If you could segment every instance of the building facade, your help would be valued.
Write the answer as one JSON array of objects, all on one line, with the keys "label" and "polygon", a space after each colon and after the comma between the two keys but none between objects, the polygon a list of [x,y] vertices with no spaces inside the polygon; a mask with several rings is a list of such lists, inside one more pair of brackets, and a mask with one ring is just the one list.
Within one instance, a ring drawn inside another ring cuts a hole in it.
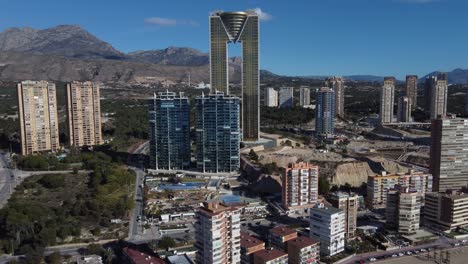
[{"label": "building facade", "polygon": [[205,96],[203,95],[196,98],[196,120],[195,124],[196,132],[196,153],[197,167],[200,171],[207,172],[233,172],[238,170],[240,165],[240,146],[239,97],[225,96],[222,92]]},{"label": "building facade", "polygon": [[300,90],[300,106],[304,107],[305,106],[309,106],[311,103],[310,98],[311,100],[310,92],[310,88],[305,87],[301,87]]},{"label": "building facade", "polygon": [[398,99],[397,120],[398,122],[402,123],[411,122],[411,108],[412,110],[411,100],[410,98],[406,96],[403,96]]},{"label": "building facade", "polygon": [[380,124],[385,125],[383,124],[393,123],[394,103],[395,77],[385,77],[384,82],[384,84],[380,92]]},{"label": "building facade", "polygon": [[253,253],[253,256],[254,264],[288,264],[288,254],[282,251],[275,249],[264,249]]},{"label": "building facade", "polygon": [[68,120],[69,142],[70,146],[82,147],[83,146],[92,146],[99,145],[103,143],[102,137],[101,120],[100,93],[100,84],[91,82],[75,82],[77,81],[67,84],[67,102]]},{"label": "building facade", "polygon": [[278,99],[279,101],[278,95],[278,91],[277,91],[273,88],[270,87],[265,89],[265,95],[264,100],[265,106],[270,107],[278,107]]},{"label": "building facade", "polygon": [[355,239],[357,220],[357,213],[359,206],[359,198],[357,195],[349,194],[341,192],[335,192],[330,195],[330,202],[333,207],[344,210],[345,216],[345,236],[346,240]]},{"label": "building facade", "polygon": [[23,81],[17,85],[18,101],[18,112],[20,124],[21,145],[22,155],[30,155],[36,153],[44,152],[48,151],[55,152],[60,149],[59,140],[59,133],[58,129],[59,123],[57,109],[56,88],[55,83],[44,81]]},{"label": "building facade", "polygon": [[388,227],[398,231],[401,235],[410,235],[414,234],[419,230],[420,218],[423,196],[420,192],[412,191],[408,187],[402,188],[396,185],[396,188],[389,191],[387,196],[386,213],[386,223]]},{"label": "building facade", "polygon": [[298,237],[297,232],[294,230],[286,226],[278,226],[273,228],[272,228],[269,233],[268,238],[269,246],[284,251],[286,250],[286,246],[287,242]]},{"label": "building facade", "polygon": [[316,97],[315,122],[316,135],[321,136],[331,135],[334,134],[334,128],[335,106],[335,94],[334,90],[326,87],[317,90]]},{"label": "building facade", "polygon": [[418,76],[416,75],[407,75],[406,78],[406,85],[405,94],[407,98],[408,96],[411,106],[413,106],[415,109],[417,106],[417,102]]},{"label": "building facade", "polygon": [[433,190],[437,192],[441,192],[449,189],[458,190],[464,187],[468,186],[468,136],[468,119],[455,118],[439,119],[432,120],[431,133],[430,168],[430,171],[434,178]]},{"label": "building facade", "polygon": [[410,170],[406,173],[392,174],[388,174],[382,171],[381,175],[373,175],[368,177],[367,186],[367,194],[366,203],[368,208],[372,209],[385,208],[387,204],[387,195],[389,190],[394,189],[396,185],[400,185],[402,187],[408,187],[412,191],[420,193],[423,197],[426,192],[430,192],[432,189],[433,176],[431,174],[413,170]]},{"label": "building facade", "polygon": [[282,168],[282,201],[284,209],[289,212],[306,212],[318,202],[318,187],[319,167],[309,163],[299,162],[301,163],[290,163],[287,168]]},{"label": "building facade", "polygon": [[177,95],[175,92],[162,92],[154,96],[149,102],[149,119],[150,155],[150,167],[153,169],[177,170],[186,168],[190,166],[190,112],[189,99],[181,93]]},{"label": "building facade", "polygon": [[241,239],[240,243],[241,249],[241,264],[252,264],[253,262],[253,253],[254,253],[263,249],[265,249],[265,243],[262,241],[252,236],[245,232],[241,231],[240,236],[241,234]]},{"label": "building facade", "polygon": [[443,231],[455,230],[460,227],[468,227],[468,194],[461,191],[447,191],[445,192],[440,192],[426,193],[425,196],[424,219],[424,225],[431,228]]},{"label": "building facade", "polygon": [[294,95],[294,89],[291,87],[281,87],[279,91],[279,107],[282,108],[292,108],[294,105],[294,98],[293,93]]},{"label": "building facade", "polygon": [[447,107],[448,85],[448,79],[447,74],[443,73],[439,73],[437,77],[435,77],[428,79],[429,83],[428,84],[430,91],[429,103],[430,107],[430,119],[436,119],[439,117],[443,118],[447,116]]},{"label": "building facade", "polygon": [[344,79],[341,77],[334,76],[336,77],[328,78],[325,82],[325,86],[331,88],[335,93],[335,116],[339,117],[344,118],[345,114],[344,107],[345,96],[345,92]]},{"label": "building facade", "polygon": [[195,245],[197,249],[196,258],[196,263],[211,264],[232,264],[241,262],[241,254],[240,213],[240,209],[235,207],[229,207],[216,201],[204,202],[203,206],[196,212],[195,235],[196,242]]},{"label": "building facade", "polygon": [[310,236],[312,239],[320,241],[320,254],[327,256],[332,256],[341,252],[344,251],[345,243],[345,214],[343,210],[331,207],[325,207],[322,203],[311,209],[310,218]]},{"label": "building facade", "polygon": [[218,11],[210,14],[210,73],[212,93],[222,92],[228,95],[229,82],[228,43],[242,43],[242,112],[242,124],[243,140],[248,141],[258,141],[260,132],[260,105],[259,88],[260,84],[259,61],[259,17],[254,11],[238,12],[228,12]]},{"label": "building facade", "polygon": [[287,242],[287,251],[289,258],[289,264],[296,264],[309,263],[314,264],[319,263],[320,259],[320,242],[304,236],[300,236]]}]

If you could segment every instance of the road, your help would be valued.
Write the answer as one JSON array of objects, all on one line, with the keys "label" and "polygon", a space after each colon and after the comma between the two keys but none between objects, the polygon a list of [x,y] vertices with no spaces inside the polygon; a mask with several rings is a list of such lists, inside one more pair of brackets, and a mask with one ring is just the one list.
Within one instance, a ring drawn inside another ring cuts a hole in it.
[{"label": "road", "polygon": [[130,167],[136,174],[136,181],[134,193],[134,207],[133,211],[131,215],[129,226],[129,234],[127,240],[130,241],[138,240],[140,232],[142,234],[142,225],[138,221],[138,216],[142,216],[144,208],[143,200],[144,190],[141,186],[143,186],[144,182],[144,178],[145,174],[143,170],[135,167]]},{"label": "road", "polygon": [[1,209],[9,198],[13,190],[17,183],[16,181],[17,181],[16,177],[15,170],[9,168],[9,162],[7,156],[9,154],[1,152],[3,153],[0,153],[0,207]]}]

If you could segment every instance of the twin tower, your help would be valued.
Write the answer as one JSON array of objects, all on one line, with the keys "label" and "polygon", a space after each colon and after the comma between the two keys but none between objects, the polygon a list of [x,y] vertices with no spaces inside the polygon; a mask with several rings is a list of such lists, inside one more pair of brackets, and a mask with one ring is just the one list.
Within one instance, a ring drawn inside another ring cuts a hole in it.
[{"label": "twin tower", "polygon": [[239,12],[230,12],[216,11],[210,15],[210,69],[211,89],[213,93],[218,92],[223,92],[229,95],[229,76],[228,43],[242,43],[242,63],[241,76],[242,80],[241,125],[243,136],[243,141],[257,141],[259,138],[260,128],[260,124],[259,69],[259,19],[258,14],[253,11]]}]

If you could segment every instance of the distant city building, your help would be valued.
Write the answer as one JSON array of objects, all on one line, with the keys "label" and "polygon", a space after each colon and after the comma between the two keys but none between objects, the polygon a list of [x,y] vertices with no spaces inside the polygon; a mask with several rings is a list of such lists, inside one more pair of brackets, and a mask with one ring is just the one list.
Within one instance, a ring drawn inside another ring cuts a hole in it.
[{"label": "distant city building", "polygon": [[320,257],[320,242],[304,236],[300,236],[287,242],[287,251],[289,258],[289,264],[298,264],[307,263],[314,264],[319,263]]},{"label": "distant city building", "polygon": [[431,133],[430,166],[430,171],[434,178],[433,191],[441,192],[449,189],[454,190],[458,190],[468,185],[468,119],[455,118],[439,119],[432,120]]},{"label": "distant city building", "polygon": [[335,94],[333,89],[325,87],[317,90],[316,97],[315,120],[315,127],[317,136],[323,136],[330,135],[334,134],[334,128],[335,106]]},{"label": "distant city building", "polygon": [[335,116],[340,116],[338,117],[344,118],[345,115],[344,106],[345,93],[344,80],[342,77],[331,77],[333,78],[328,78],[325,82],[325,86],[331,88],[335,93]]},{"label": "distant city building", "polygon": [[274,247],[280,250],[285,251],[287,242],[293,239],[297,238],[297,232],[294,230],[286,226],[278,226],[276,227],[271,229],[269,233],[268,242],[269,240],[269,246]]},{"label": "distant city building", "polygon": [[254,253],[253,254],[254,264],[288,264],[288,254],[283,251],[282,251],[275,249],[263,249]]},{"label": "distant city building", "polygon": [[291,108],[294,106],[293,99],[293,93],[294,89],[291,87],[281,87],[279,91],[279,107],[282,108]]},{"label": "distant city building", "polygon": [[403,96],[398,99],[398,101],[397,118],[398,122],[402,123],[411,122],[411,108],[412,110],[411,100],[410,98],[406,96]]},{"label": "distant city building", "polygon": [[424,224],[428,227],[443,231],[455,230],[458,228],[468,227],[468,194],[461,191],[448,191],[444,192],[426,193],[425,197],[424,218]]},{"label": "distant city building", "polygon": [[189,99],[181,93],[178,95],[173,92],[162,92],[150,99],[149,106],[150,150],[150,167],[153,169],[174,169],[174,170],[187,168],[190,164],[190,112]]},{"label": "distant city building", "polygon": [[468,116],[468,91],[467,89],[465,96],[465,103],[464,108],[465,116]]},{"label": "distant city building", "polygon": [[230,12],[216,11],[210,15],[210,73],[212,93],[223,92],[228,96],[229,92],[228,46],[227,43],[242,43],[242,90],[242,124],[243,140],[248,141],[258,141],[260,132],[259,89],[260,78],[259,67],[259,19],[258,14],[253,11],[239,12]]},{"label": "distant city building", "polygon": [[240,243],[241,249],[241,264],[253,264],[253,253],[254,253],[263,249],[265,249],[265,243],[262,241],[252,236],[245,232],[240,231],[241,239]]},{"label": "distant city building", "polygon": [[300,106],[304,107],[305,106],[309,106],[311,103],[310,88],[302,87],[300,89]]},{"label": "distant city building", "polygon": [[402,188],[397,185],[395,189],[388,191],[386,207],[386,223],[388,227],[396,230],[403,235],[408,235],[415,234],[419,229],[420,219],[420,215],[422,204],[423,195],[407,187]]},{"label": "distant city building", "polygon": [[282,168],[282,201],[284,209],[290,212],[306,212],[318,202],[318,189],[319,167],[309,163],[299,162],[301,163],[290,163],[287,168]]},{"label": "distant city building", "polygon": [[22,155],[28,155],[36,153],[50,151],[55,152],[60,149],[59,140],[59,130],[58,132],[59,123],[57,111],[56,87],[55,83],[44,81],[23,81],[17,85],[19,118],[20,124],[21,145]]},{"label": "distant city building", "polygon": [[239,115],[239,97],[227,96],[220,92],[206,96],[203,95],[196,98],[196,120],[195,124],[196,132],[196,152],[197,168],[204,172],[233,172],[238,170],[240,165],[240,138]]},{"label": "distant city building", "polygon": [[409,99],[410,105],[415,108],[417,107],[417,93],[418,85],[417,87],[418,81],[418,76],[416,75],[407,75],[406,78],[406,87],[405,94]]},{"label": "distant city building", "polygon": [[385,77],[383,86],[380,93],[380,124],[386,124],[391,123],[393,122],[394,104],[395,79],[394,77]]},{"label": "distant city building", "polygon": [[381,175],[373,175],[368,177],[367,186],[367,197],[366,202],[368,207],[371,209],[385,208],[387,201],[387,195],[389,190],[394,189],[397,184],[403,188],[406,187],[418,192],[422,195],[432,190],[432,176],[431,174],[413,170],[410,170],[406,173],[392,174],[388,174],[382,171]]},{"label": "distant city building", "polygon": [[439,116],[444,117],[447,115],[447,108],[448,86],[448,80],[446,74],[442,73],[437,76],[437,78],[433,84],[432,82],[431,111],[431,119],[435,119],[439,117]]},{"label": "distant city building", "polygon": [[217,264],[229,264],[240,263],[241,259],[240,246],[241,241],[240,226],[240,209],[235,207],[231,207],[221,204],[217,201],[211,201],[209,202],[204,202],[202,207],[200,207],[196,213],[195,234],[196,241],[195,246],[198,250],[196,254],[196,263]]},{"label": "distant city building", "polygon": [[345,216],[345,236],[346,240],[354,239],[355,238],[357,219],[357,213],[359,206],[359,198],[357,195],[349,194],[341,192],[330,193],[330,202],[333,207],[344,210]]},{"label": "distant city building", "polygon": [[312,239],[320,241],[320,254],[327,256],[332,256],[344,251],[345,243],[345,214],[343,210],[331,207],[326,207],[322,204],[320,204],[310,210],[310,236]]},{"label": "distant city building", "polygon": [[270,87],[265,89],[265,96],[264,100],[265,106],[270,107],[278,107],[278,91],[277,91],[273,88]]},{"label": "distant city building", "polygon": [[78,147],[99,145],[103,143],[102,137],[101,120],[100,93],[100,84],[91,82],[77,82],[67,83],[67,100],[68,122],[68,126],[70,145]]},{"label": "distant city building", "polygon": [[431,108],[432,95],[432,91],[433,83],[435,83],[437,78],[434,76],[427,76],[424,85],[424,108],[425,112],[430,114]]}]

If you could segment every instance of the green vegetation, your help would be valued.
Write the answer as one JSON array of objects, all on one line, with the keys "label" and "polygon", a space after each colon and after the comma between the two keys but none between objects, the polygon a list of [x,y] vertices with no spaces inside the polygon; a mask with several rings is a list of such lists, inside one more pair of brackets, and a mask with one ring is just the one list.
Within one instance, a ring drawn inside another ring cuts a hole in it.
[{"label": "green vegetation", "polygon": [[[45,247],[70,242],[85,242],[91,239],[106,239],[124,236],[127,229],[120,225],[110,224],[110,220],[116,218],[125,218],[128,212],[133,206],[131,194],[135,180],[134,174],[118,164],[112,163],[111,158],[101,152],[96,153],[85,153],[81,155],[85,169],[93,171],[89,174],[67,174],[35,176],[26,179],[16,190],[4,208],[0,210],[0,251],[11,253],[24,254],[30,252],[38,252]],[[86,235],[90,233],[94,236]]]},{"label": "green vegetation", "polygon": [[68,162],[71,160],[65,159],[60,162],[54,154],[34,154],[36,155],[21,156],[17,156],[16,163],[19,169],[30,171],[36,171],[59,170],[68,170],[69,166]]},{"label": "green vegetation", "polygon": [[267,107],[261,106],[261,121],[262,125],[299,125],[310,122],[314,117],[314,110],[302,108],[303,107],[283,108],[279,108]]},{"label": "green vegetation", "polygon": [[163,236],[159,242],[158,243],[157,247],[161,249],[165,249],[175,247],[176,245],[175,240],[168,236]]},{"label": "green vegetation", "polygon": [[259,158],[258,154],[256,154],[256,152],[252,149],[251,149],[248,155],[249,159],[255,162],[258,162]]},{"label": "green vegetation", "polygon": [[318,187],[319,191],[319,194],[323,195],[327,195],[329,193],[330,189],[330,184],[326,177],[319,177]]},{"label": "green vegetation", "polygon": [[271,163],[263,164],[261,167],[262,173],[269,175],[278,174],[276,175],[280,174],[280,168],[278,167],[276,162]]}]

